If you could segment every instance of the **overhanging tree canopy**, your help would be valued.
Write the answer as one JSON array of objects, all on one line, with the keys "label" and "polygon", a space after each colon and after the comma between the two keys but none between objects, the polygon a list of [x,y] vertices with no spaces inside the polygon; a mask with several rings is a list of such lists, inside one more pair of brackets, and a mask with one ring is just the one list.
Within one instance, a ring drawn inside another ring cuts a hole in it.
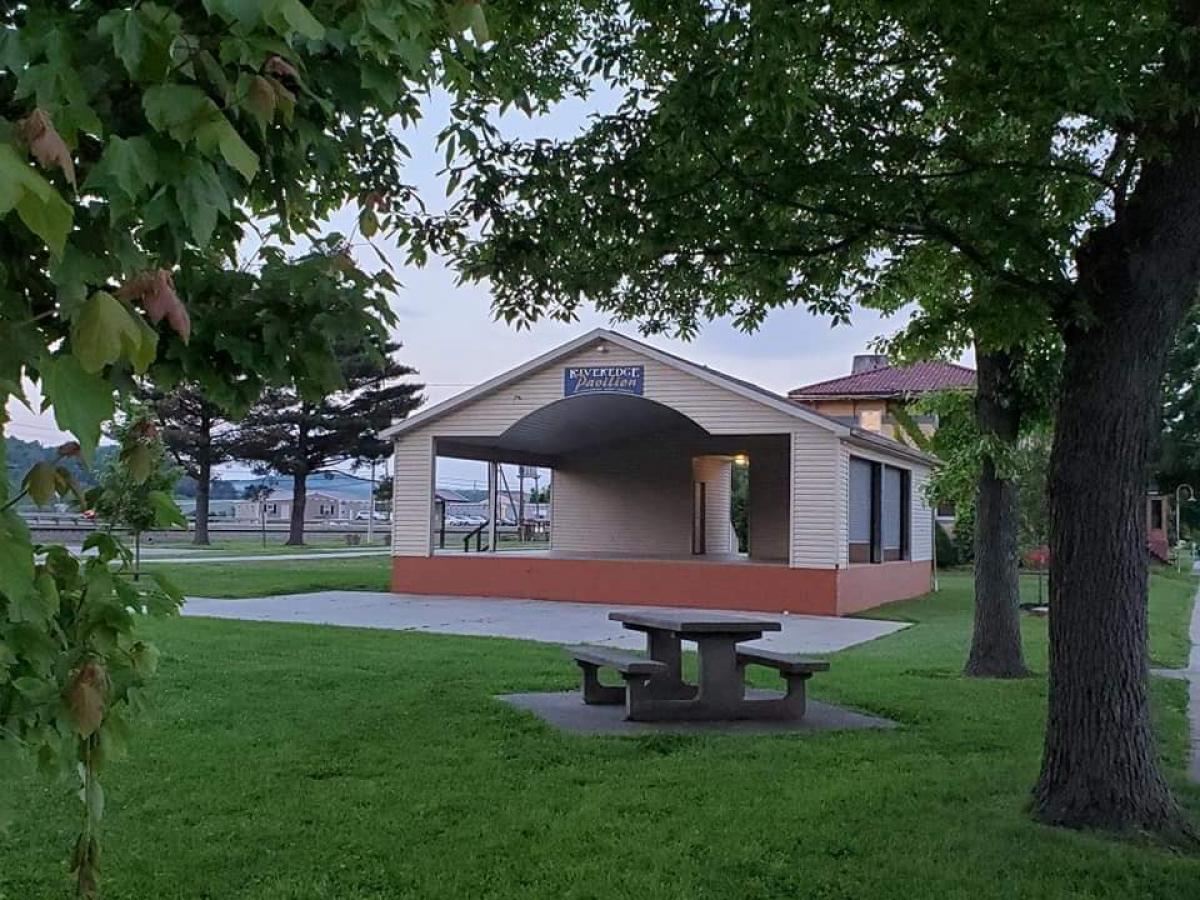
[{"label": "overhanging tree canopy", "polygon": [[[917,301],[930,346],[962,346],[973,340],[987,350],[1030,346],[1057,335],[1065,348],[1052,474],[1052,670],[1046,754],[1036,794],[1038,815],[1050,823],[1167,828],[1178,816],[1154,755],[1147,696],[1145,640],[1144,476],[1155,397],[1170,336],[1200,283],[1200,129],[1197,125],[1200,4],[1190,0],[1023,0],[883,4],[836,0],[825,4],[770,2],[681,5],[639,2],[616,11],[577,48],[580,66],[621,98],[616,112],[598,117],[574,141],[513,142],[493,131],[452,175],[467,192],[448,224],[439,222],[429,239],[457,253],[465,275],[491,281],[499,316],[522,326],[545,316],[571,318],[585,302],[648,327],[691,335],[703,319],[729,316],[739,327],[756,327],[773,307],[797,303],[842,321],[855,300],[887,309]],[[479,222],[481,239],[464,238]]]},{"label": "overhanging tree canopy", "polygon": [[[229,261],[247,223],[254,219],[270,239],[310,233],[331,213],[357,202],[363,233],[394,227],[413,194],[400,178],[405,153],[397,128],[415,120],[421,99],[436,84],[455,94],[482,89],[503,103],[537,104],[577,76],[554,63],[556,48],[575,39],[568,20],[575,4],[522,5],[523,16],[502,0],[484,12],[477,1],[411,3],[394,0],[205,0],[201,3],[82,3],[17,3],[0,8],[0,348],[0,425],[8,398],[22,396],[22,379],[37,380],[61,427],[79,438],[60,449],[60,457],[90,456],[116,403],[157,360],[159,321],[187,341],[192,328],[179,269],[202,256]],[[5,483],[0,483],[0,704],[0,764],[31,757],[73,765],[79,759],[86,820],[71,863],[80,895],[97,894],[100,743],[118,741],[128,687],[140,684],[152,666],[139,667],[138,678],[109,679],[143,645],[132,637],[136,611],[171,609],[180,597],[133,584],[109,567],[127,557],[112,540],[97,541],[98,557],[81,562],[59,547],[38,558]],[[45,499],[61,488],[59,463],[38,468],[31,495]],[[489,21],[505,27],[506,54],[486,52]],[[85,628],[94,619],[121,627]]]}]

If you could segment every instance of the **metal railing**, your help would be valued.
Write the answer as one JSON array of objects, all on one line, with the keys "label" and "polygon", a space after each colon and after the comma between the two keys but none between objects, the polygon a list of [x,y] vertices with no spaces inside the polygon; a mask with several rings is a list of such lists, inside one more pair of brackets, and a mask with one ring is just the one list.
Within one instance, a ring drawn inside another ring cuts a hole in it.
[{"label": "metal railing", "polygon": [[490,523],[486,522],[477,527],[474,531],[468,533],[464,538],[464,552],[470,552],[470,544],[473,538],[476,543],[476,552],[482,552],[482,532],[489,527]]}]

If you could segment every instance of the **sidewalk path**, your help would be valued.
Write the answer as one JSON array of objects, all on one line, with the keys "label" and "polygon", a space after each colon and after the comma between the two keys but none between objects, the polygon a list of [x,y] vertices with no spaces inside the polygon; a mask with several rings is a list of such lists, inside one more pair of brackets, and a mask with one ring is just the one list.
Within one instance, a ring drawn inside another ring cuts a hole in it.
[{"label": "sidewalk path", "polygon": [[[183,615],[275,622],[294,622],[476,636],[504,637],[560,644],[581,642],[635,649],[644,647],[645,637],[608,620],[607,614],[621,606],[529,600],[423,596],[361,591],[326,591],[250,599],[221,599],[189,598],[183,609]],[[783,629],[753,643],[779,651],[817,654],[833,652],[907,628],[906,623],[876,620],[797,615],[753,614],[758,617],[780,621]]]},{"label": "sidewalk path", "polygon": [[[1186,680],[1189,684],[1188,716],[1190,725],[1191,751],[1188,774],[1193,781],[1200,782],[1200,591],[1198,591],[1193,603],[1189,633],[1192,644],[1187,669],[1156,669],[1153,673],[1160,676]],[[1194,570],[1200,574],[1200,560],[1194,564]]]}]

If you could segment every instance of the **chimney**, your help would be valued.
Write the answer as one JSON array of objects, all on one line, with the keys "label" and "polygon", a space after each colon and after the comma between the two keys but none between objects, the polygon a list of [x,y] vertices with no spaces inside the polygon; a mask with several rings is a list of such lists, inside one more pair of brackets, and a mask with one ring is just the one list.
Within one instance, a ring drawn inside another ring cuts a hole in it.
[{"label": "chimney", "polygon": [[886,355],[878,354],[860,354],[853,357],[852,374],[856,375],[886,367],[888,364],[888,359]]}]

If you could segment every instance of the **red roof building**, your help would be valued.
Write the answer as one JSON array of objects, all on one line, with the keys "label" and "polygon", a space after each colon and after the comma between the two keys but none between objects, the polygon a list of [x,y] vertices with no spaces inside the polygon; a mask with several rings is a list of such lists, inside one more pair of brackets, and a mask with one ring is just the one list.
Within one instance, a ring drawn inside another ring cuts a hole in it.
[{"label": "red roof building", "polygon": [[[896,440],[909,442],[902,429],[898,429],[895,417],[897,409],[926,394],[947,389],[972,390],[975,385],[975,371],[964,366],[938,361],[921,362],[905,366],[890,365],[886,356],[869,354],[854,356],[851,374],[837,378],[801,386],[789,392],[789,399],[846,423],[870,430]],[[926,434],[931,434],[937,427],[936,416],[913,413],[912,417]]]},{"label": "red roof building", "polygon": [[[920,362],[906,366],[887,365],[886,357],[870,356],[857,356],[855,360],[855,369],[852,374],[795,388],[789,392],[789,399],[801,401],[834,397],[857,398],[910,398],[931,392],[949,389],[974,389],[976,373],[972,369],[956,364],[937,361]],[[879,362],[873,364],[867,360]]]}]

